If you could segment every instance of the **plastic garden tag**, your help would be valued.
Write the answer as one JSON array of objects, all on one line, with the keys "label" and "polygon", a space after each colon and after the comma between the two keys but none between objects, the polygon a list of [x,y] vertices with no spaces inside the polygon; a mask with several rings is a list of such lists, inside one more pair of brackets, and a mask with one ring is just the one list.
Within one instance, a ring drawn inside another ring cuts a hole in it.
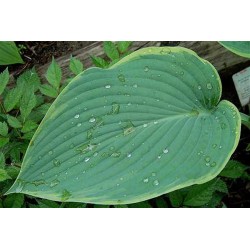
[{"label": "plastic garden tag", "polygon": [[233,79],[238,95],[242,106],[244,106],[250,103],[250,67],[247,68],[233,75]]}]

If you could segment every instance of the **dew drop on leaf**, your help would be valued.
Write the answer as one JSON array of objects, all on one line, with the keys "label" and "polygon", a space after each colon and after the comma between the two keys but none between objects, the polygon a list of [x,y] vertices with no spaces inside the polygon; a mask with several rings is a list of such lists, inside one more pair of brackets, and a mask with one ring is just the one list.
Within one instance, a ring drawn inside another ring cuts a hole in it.
[{"label": "dew drop on leaf", "polygon": [[111,85],[106,85],[105,87],[106,89],[110,89],[111,87]]},{"label": "dew drop on leaf", "polygon": [[133,155],[130,153],[128,153],[127,156],[129,158]]},{"label": "dew drop on leaf", "polygon": [[211,90],[212,89],[212,85],[209,83],[205,86],[207,86],[207,89]]},{"label": "dew drop on leaf", "polygon": [[58,159],[54,159],[53,163],[55,167],[59,167],[61,165],[61,161]]},{"label": "dew drop on leaf", "polygon": [[149,67],[147,66],[145,66],[144,69],[145,72],[148,72],[149,71]]},{"label": "dew drop on leaf", "polygon": [[81,116],[78,114],[77,114],[73,117],[76,119],[77,119]]},{"label": "dew drop on leaf", "polygon": [[164,154],[167,154],[169,151],[166,147],[163,151]]},{"label": "dew drop on leaf", "polygon": [[89,122],[92,123],[96,121],[96,119],[92,117],[92,118],[89,119]]},{"label": "dew drop on leaf", "polygon": [[123,74],[119,74],[121,75],[118,75],[118,80],[121,82],[125,82],[125,76]]},{"label": "dew drop on leaf", "polygon": [[56,179],[54,180],[50,183],[50,187],[53,187],[59,184],[60,182],[60,181]]},{"label": "dew drop on leaf", "polygon": [[146,177],[143,181],[144,183],[148,183],[149,181],[148,177],[147,179]]},{"label": "dew drop on leaf", "polygon": [[158,186],[159,185],[159,181],[158,180],[154,180],[153,185]]}]

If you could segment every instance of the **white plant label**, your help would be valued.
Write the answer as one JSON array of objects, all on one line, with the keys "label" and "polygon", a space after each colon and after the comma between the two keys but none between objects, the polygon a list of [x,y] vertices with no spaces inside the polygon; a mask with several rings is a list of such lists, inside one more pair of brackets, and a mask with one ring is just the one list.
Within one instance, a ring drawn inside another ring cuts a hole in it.
[{"label": "white plant label", "polygon": [[247,68],[233,75],[233,79],[237,93],[238,95],[242,106],[244,106],[250,103],[250,67]]}]

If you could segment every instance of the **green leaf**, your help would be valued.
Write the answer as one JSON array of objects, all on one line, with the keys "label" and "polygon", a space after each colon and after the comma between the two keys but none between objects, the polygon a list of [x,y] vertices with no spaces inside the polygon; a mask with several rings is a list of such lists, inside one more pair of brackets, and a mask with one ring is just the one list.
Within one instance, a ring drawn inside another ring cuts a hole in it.
[{"label": "green leaf", "polygon": [[22,136],[22,140],[23,139],[31,140],[35,132],[36,131],[29,131],[31,132],[27,132]]},{"label": "green leaf", "polygon": [[120,59],[119,58],[119,53],[117,49],[115,44],[113,42],[109,41],[105,41],[103,44],[104,51],[108,57],[112,60]]},{"label": "green leaf", "polygon": [[47,84],[43,84],[45,85],[41,85],[39,89],[40,89],[41,93],[47,96],[54,98],[56,98],[58,94],[57,90],[52,86]]},{"label": "green leaf", "polygon": [[121,53],[125,53],[129,47],[132,43],[133,42],[127,41],[119,41],[121,42],[117,42],[117,44],[118,48]]},{"label": "green leaf", "polygon": [[66,203],[67,202],[61,204],[63,205],[59,206],[62,208],[85,208],[86,206],[86,204],[84,203],[76,203],[68,202]]},{"label": "green leaf", "polygon": [[227,49],[234,53],[243,57],[250,58],[250,41],[224,41],[219,43],[224,46]]},{"label": "green leaf", "polygon": [[168,196],[170,200],[172,206],[175,207],[180,207],[182,205],[183,201],[184,198],[182,193],[180,193],[182,192],[178,190],[173,192],[172,192],[168,194]]},{"label": "green leaf", "polygon": [[9,195],[5,198],[3,202],[3,206],[6,208],[21,208],[24,202],[24,195],[22,194],[13,194]]},{"label": "green leaf", "polygon": [[7,67],[1,74],[0,72],[0,95],[2,94],[5,88],[9,81],[9,72]]},{"label": "green leaf", "polygon": [[0,168],[0,182],[4,181],[8,179],[12,179],[11,178],[6,171],[6,170]]},{"label": "green leaf", "polygon": [[[197,56],[193,51],[179,47],[167,48],[152,47],[139,50],[126,57],[108,69],[92,68],[85,71],[72,80],[51,106],[43,120],[36,131],[24,158],[21,172],[13,186],[7,193],[21,192],[43,198],[60,201],[116,205],[135,203],[146,200],[195,184],[205,183],[216,177],[223,169],[233,153],[239,141],[241,124],[240,114],[235,106],[229,102],[224,100],[220,102],[221,90],[221,82],[217,72],[211,64]],[[33,183],[42,179],[45,183],[37,186]]]},{"label": "green leaf", "polygon": [[36,201],[38,202],[40,208],[59,208],[60,206],[59,204],[53,201],[41,199]]},{"label": "green leaf", "polygon": [[16,105],[19,101],[21,97],[22,91],[20,88],[16,87],[17,88],[14,88],[8,91],[7,95],[5,97],[4,101],[4,105],[6,112],[8,112],[12,110]]},{"label": "green leaf", "polygon": [[242,176],[246,169],[246,166],[239,162],[234,160],[230,160],[220,174],[220,176],[234,179],[238,178]]},{"label": "green leaf", "polygon": [[152,208],[152,206],[148,203],[150,202],[144,201],[142,202],[136,203],[128,205],[128,207],[133,208]]},{"label": "green leaf", "polygon": [[156,204],[157,208],[167,208],[168,206],[167,202],[161,197],[159,197],[155,199]]},{"label": "green leaf", "polygon": [[[30,69],[32,70],[27,70],[23,73],[17,78],[17,85],[20,85],[25,86],[24,88],[33,88],[35,92],[36,91],[37,91],[41,83],[40,79],[35,69],[35,68]],[[25,89],[24,90],[25,93]]]},{"label": "green leaf", "polygon": [[73,57],[71,57],[70,62],[70,70],[76,75],[77,75],[83,71],[83,65],[80,60],[76,59]]},{"label": "green leaf", "polygon": [[0,148],[4,146],[9,142],[9,138],[1,137],[0,138]]},{"label": "green leaf", "polygon": [[8,42],[0,41],[0,65],[7,65],[19,63],[23,63],[23,61],[20,55],[19,51],[14,42]]},{"label": "green leaf", "polygon": [[13,179],[14,179],[18,176],[20,169],[18,167],[12,166],[8,166],[10,167],[6,168],[6,170],[9,176]]},{"label": "green leaf", "polygon": [[106,68],[109,64],[107,61],[100,57],[92,56],[91,57],[92,63],[96,66],[102,68]]},{"label": "green leaf", "polygon": [[36,98],[35,96],[33,87],[30,87],[28,90],[27,88],[21,99],[20,103],[20,107],[21,115],[24,121],[26,119],[32,110],[36,105]]},{"label": "green leaf", "polygon": [[10,126],[14,128],[21,128],[22,126],[21,122],[15,117],[11,116],[12,115],[7,115],[7,121]]},{"label": "green leaf", "polygon": [[243,113],[240,113],[241,117],[241,121],[243,125],[245,125],[249,130],[250,128],[250,116],[247,115]]},{"label": "green leaf", "polygon": [[46,73],[46,78],[51,85],[57,89],[59,89],[60,84],[62,76],[62,72],[60,67],[56,61],[54,60],[54,56],[52,60],[52,61]]},{"label": "green leaf", "polygon": [[201,185],[196,185],[189,188],[190,189],[186,196],[184,200],[184,204],[185,206],[189,206],[196,207],[204,205],[208,203],[209,203],[212,198],[215,191],[220,191],[218,192],[226,193],[228,192],[227,188],[226,183],[219,179],[215,179],[211,181]]},{"label": "green leaf", "polygon": [[6,122],[0,122],[0,135],[5,136],[3,137],[7,136],[8,132],[8,127]]},{"label": "green leaf", "polygon": [[0,151],[0,167],[3,167],[5,164],[5,156],[2,151],[1,153]]},{"label": "green leaf", "polygon": [[35,122],[31,120],[27,120],[24,124],[23,128],[21,130],[22,133],[26,133],[31,131],[37,128],[38,126]]}]

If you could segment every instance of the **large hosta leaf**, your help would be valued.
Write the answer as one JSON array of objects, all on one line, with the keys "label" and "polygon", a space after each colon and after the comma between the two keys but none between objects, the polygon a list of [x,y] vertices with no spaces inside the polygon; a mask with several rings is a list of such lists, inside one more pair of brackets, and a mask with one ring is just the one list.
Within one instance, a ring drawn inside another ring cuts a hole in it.
[{"label": "large hosta leaf", "polygon": [[250,58],[250,41],[224,41],[219,43],[229,50],[234,53],[243,57],[245,57]]},{"label": "large hosta leaf", "polygon": [[236,107],[228,101],[219,101],[221,94],[221,83],[218,74],[212,65],[199,57],[192,51],[182,48],[167,48],[142,49],[126,57],[109,69],[91,68],[78,75],[63,91],[50,108],[44,119],[34,135],[27,152],[19,176],[8,193],[18,192],[53,200],[70,201],[103,204],[114,204],[131,203],[141,201],[194,184],[204,183],[210,180],[220,173],[238,144],[240,129],[240,116]]}]

